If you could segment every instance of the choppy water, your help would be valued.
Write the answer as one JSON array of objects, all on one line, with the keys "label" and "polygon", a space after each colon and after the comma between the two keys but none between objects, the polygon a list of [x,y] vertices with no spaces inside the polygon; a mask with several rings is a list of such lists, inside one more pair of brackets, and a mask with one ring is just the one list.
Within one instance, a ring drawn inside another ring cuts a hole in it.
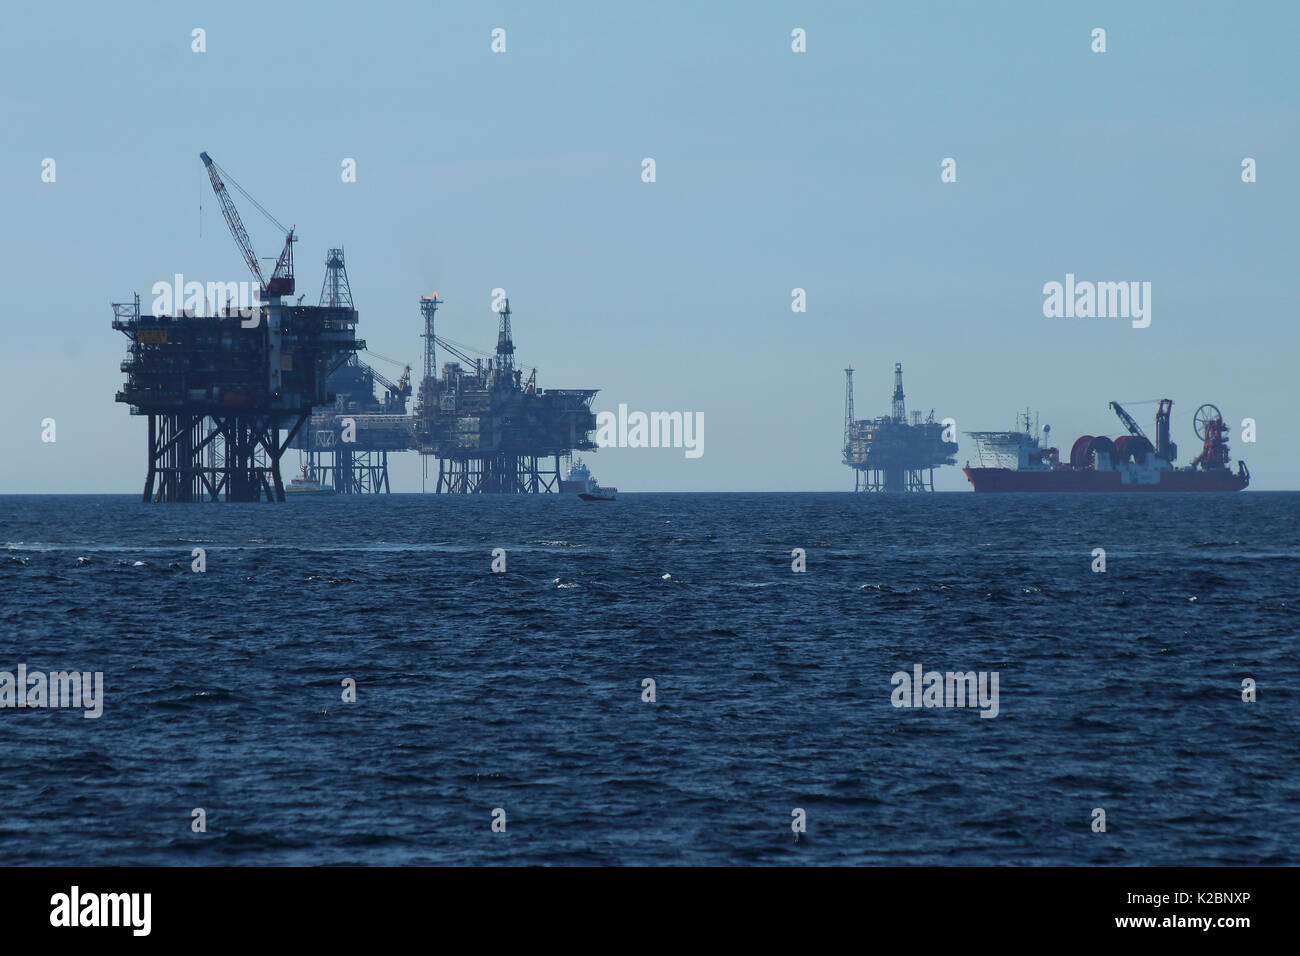
[{"label": "choppy water", "polygon": [[[145,505],[129,497],[0,497],[0,669],[103,671],[104,716],[88,721],[79,710],[0,709],[0,852],[8,864],[664,863],[1235,864],[1300,862],[1300,779],[1297,770],[1300,495],[1249,493],[1223,496],[1077,496],[627,495],[613,505],[562,498],[330,498],[257,505]],[[999,672],[999,716],[983,720],[976,709],[891,707],[892,673],[924,669]],[[807,834],[796,843],[790,829],[793,808],[807,812]],[[492,548],[507,549],[507,573],[491,573]],[[807,572],[791,573],[792,548],[807,549]],[[1258,702],[1241,701],[1242,678],[1258,681]],[[206,548],[207,572],[191,572],[193,547]],[[207,811],[207,833],[190,831],[194,807]],[[1091,572],[1094,547],[1107,549],[1107,572]],[[1095,807],[1107,810],[1107,833],[1089,829]],[[357,703],[341,701],[343,679],[356,679]],[[642,702],[642,679],[655,679],[657,702]],[[496,807],[506,810],[506,833],[489,829]]]}]

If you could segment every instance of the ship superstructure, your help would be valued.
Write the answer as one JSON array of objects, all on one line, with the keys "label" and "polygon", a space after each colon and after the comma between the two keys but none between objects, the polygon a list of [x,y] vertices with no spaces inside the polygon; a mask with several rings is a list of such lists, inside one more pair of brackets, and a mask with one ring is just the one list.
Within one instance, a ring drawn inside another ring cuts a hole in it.
[{"label": "ship superstructure", "polygon": [[565,474],[560,480],[560,493],[576,493],[588,492],[595,483],[595,479],[586,465],[581,458],[575,458]]}]

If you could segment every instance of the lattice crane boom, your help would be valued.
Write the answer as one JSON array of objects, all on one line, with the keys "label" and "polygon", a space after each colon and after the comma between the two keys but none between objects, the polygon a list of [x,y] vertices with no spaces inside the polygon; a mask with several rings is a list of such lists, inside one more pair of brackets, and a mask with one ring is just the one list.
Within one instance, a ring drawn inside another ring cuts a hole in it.
[{"label": "lattice crane boom", "polygon": [[[293,227],[287,230],[216,164],[205,151],[199,155],[208,173],[214,191],[221,205],[224,218],[252,274],[258,281],[265,295],[272,296],[292,295],[295,288],[292,257],[292,245],[296,241]],[[285,245],[270,279],[264,279],[258,258],[225,183],[227,179],[283,232],[287,232]]]},{"label": "lattice crane boom", "polygon": [[1147,437],[1136,421],[1118,402],[1113,401],[1109,403],[1111,408],[1121,420],[1130,433],[1134,437],[1146,439]]}]

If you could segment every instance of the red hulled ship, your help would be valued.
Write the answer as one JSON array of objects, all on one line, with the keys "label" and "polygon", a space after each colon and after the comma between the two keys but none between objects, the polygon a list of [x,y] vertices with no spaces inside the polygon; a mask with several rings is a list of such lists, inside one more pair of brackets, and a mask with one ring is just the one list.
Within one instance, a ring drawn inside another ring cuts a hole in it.
[{"label": "red hulled ship", "polygon": [[1085,435],[1074,441],[1067,461],[1062,461],[1056,447],[1043,447],[1050,437],[1050,426],[1045,426],[1041,438],[1035,421],[1032,428],[1028,411],[1017,416],[1016,430],[1004,432],[967,432],[975,440],[977,465],[968,460],[963,470],[976,492],[1227,492],[1243,490],[1251,478],[1243,460],[1232,472],[1227,438],[1228,430],[1217,407],[1207,404],[1197,409],[1192,427],[1203,444],[1201,453],[1186,467],[1174,466],[1178,447],[1170,439],[1171,399],[1161,399],[1156,416],[1156,444],[1152,444],[1134,419],[1116,402],[1109,403],[1129,432],[1113,441],[1105,436]]}]

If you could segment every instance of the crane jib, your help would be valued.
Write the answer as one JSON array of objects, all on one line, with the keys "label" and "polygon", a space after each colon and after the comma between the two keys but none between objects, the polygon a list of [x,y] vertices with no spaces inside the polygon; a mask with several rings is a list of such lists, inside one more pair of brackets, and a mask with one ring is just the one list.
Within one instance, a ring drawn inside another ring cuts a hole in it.
[{"label": "crane jib", "polygon": [[[224,218],[252,274],[256,278],[266,295],[272,297],[291,295],[295,289],[292,258],[292,244],[296,241],[293,228],[287,230],[212,160],[205,151],[199,155],[208,173],[213,190],[221,205]],[[269,281],[264,278],[258,258],[226,185],[226,179],[233,185],[261,212],[286,234],[285,244]]]}]

